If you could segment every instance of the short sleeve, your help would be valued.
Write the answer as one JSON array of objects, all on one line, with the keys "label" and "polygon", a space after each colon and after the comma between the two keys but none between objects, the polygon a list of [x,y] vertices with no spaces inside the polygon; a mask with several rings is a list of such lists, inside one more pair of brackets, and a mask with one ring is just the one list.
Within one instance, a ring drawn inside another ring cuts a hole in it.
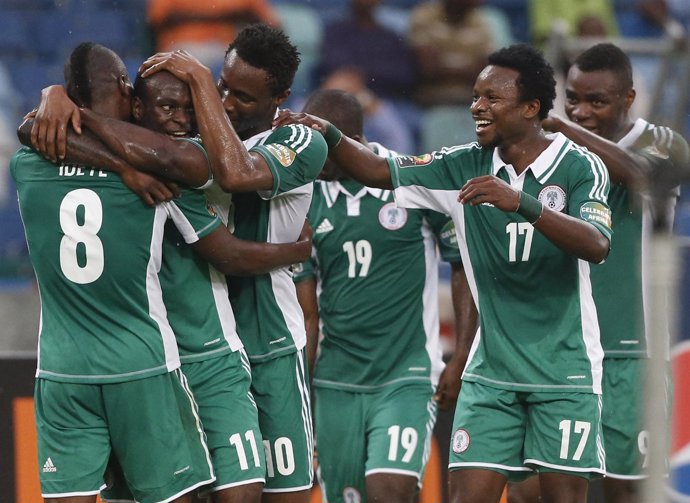
[{"label": "short sleeve", "polygon": [[441,257],[443,261],[451,263],[457,262],[461,262],[461,259],[455,227],[453,220],[447,215],[432,211],[428,211],[425,216],[434,235],[435,235]]},{"label": "short sleeve", "polygon": [[265,198],[269,199],[298,188],[313,182],[321,171],[328,153],[327,145],[321,134],[311,128],[299,124],[280,127],[271,133],[263,144],[254,146],[251,150],[261,155],[266,161],[273,175],[273,187],[270,193],[260,195]]},{"label": "short sleeve", "polygon": [[222,223],[202,192],[189,189],[182,189],[182,196],[170,202],[162,203],[166,208],[170,217],[173,221],[186,243],[191,244],[208,235],[221,225]]},{"label": "short sleeve", "polygon": [[310,259],[304,262],[292,265],[293,277],[293,281],[296,283],[313,278],[315,279],[317,275],[316,272],[316,266],[314,258],[310,258]]}]

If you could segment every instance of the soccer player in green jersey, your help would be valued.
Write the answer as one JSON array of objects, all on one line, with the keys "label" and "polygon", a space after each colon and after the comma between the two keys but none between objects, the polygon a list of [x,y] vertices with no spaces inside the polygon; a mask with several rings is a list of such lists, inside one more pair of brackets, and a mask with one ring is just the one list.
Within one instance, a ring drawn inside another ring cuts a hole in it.
[{"label": "soccer player in green jersey", "polygon": [[344,135],[326,121],[306,114],[281,113],[275,124],[299,122],[323,131],[332,157],[355,178],[368,186],[393,189],[399,206],[429,208],[453,216],[463,263],[480,318],[480,327],[469,356],[455,414],[449,466],[451,500],[456,503],[498,502],[507,481],[538,471],[544,500],[558,502],[584,502],[590,477],[604,472],[604,455],[600,437],[601,362],[603,354],[589,276],[590,263],[601,263],[607,256],[610,243],[610,212],[607,204],[608,176],[601,159],[559,134],[547,135],[540,126],[553,104],[555,85],[552,68],[538,51],[527,45],[513,45],[493,53],[476,81],[471,111],[476,123],[477,143],[450,147],[425,155],[384,159]]},{"label": "soccer player in green jersey", "polygon": [[[265,475],[265,466],[256,410],[249,388],[250,381],[249,366],[236,333],[233,313],[229,303],[224,277],[188,248],[177,229],[166,228],[159,279],[169,322],[176,336],[184,371],[190,387],[194,393],[204,427],[217,480],[213,488],[213,501],[259,501]],[[135,88],[133,115],[138,123],[179,139],[190,136],[192,122],[191,99],[188,86],[165,71],[146,79],[138,79]],[[212,233],[219,233],[242,245],[231,248],[216,240],[215,263],[222,271],[250,273],[263,272],[290,262],[290,255],[306,253],[289,244],[244,243],[232,237],[224,227],[216,226]],[[110,487],[104,499],[132,500],[121,482],[114,489]],[[77,150],[76,161],[88,163],[103,151],[102,147],[95,151]],[[82,110],[85,125],[98,123],[89,110]],[[70,154],[75,143],[70,141],[67,159],[72,161]],[[172,150],[180,141],[170,144]]]},{"label": "soccer player in green jersey", "polygon": [[[629,116],[635,97],[630,59],[620,48],[610,43],[593,45],[577,57],[568,72],[565,88],[565,112],[569,120],[553,113],[542,123],[546,129],[559,132],[596,153],[604,160],[612,182],[609,198],[613,221],[614,243],[607,261],[591,269],[593,295],[597,310],[604,356],[602,425],[606,457],[606,477],[602,482],[607,503],[631,503],[639,501],[639,479],[644,478],[647,461],[648,437],[644,424],[643,387],[647,354],[648,321],[645,316],[645,280],[648,276],[644,255],[651,229],[653,211],[662,211],[672,216],[664,221],[671,222],[677,193],[669,193],[658,203],[653,203],[645,186],[649,176],[677,177],[689,169],[689,146],[680,134],[666,127],[654,125],[640,118],[635,120]],[[516,487],[511,492],[538,492],[538,488]]]},{"label": "soccer player in green jersey", "polygon": [[[111,453],[117,454],[139,501],[154,503],[160,501],[190,501],[189,490],[215,480],[192,396],[187,391],[172,330],[166,317],[157,271],[161,259],[162,229],[167,219],[172,219],[188,243],[199,243],[219,228],[220,221],[207,211],[204,200],[189,194],[182,200],[149,208],[116,175],[93,168],[63,164],[55,167],[31,149],[23,148],[12,158],[11,171],[15,180],[29,248],[41,295],[41,322],[35,399],[41,488],[45,501],[96,502],[96,495],[104,486],[104,472]],[[100,46],[82,46],[72,54],[65,73],[74,98],[100,112],[128,118],[131,89],[123,62],[112,52]]]},{"label": "soccer player in green jersey", "polygon": [[[435,211],[399,208],[395,203],[391,191],[366,187],[348,177],[333,161],[327,161],[314,192],[308,218],[314,229],[314,259],[303,264],[295,274],[298,296],[305,312],[309,342],[317,341],[319,321],[324,327],[314,378],[316,433],[320,484],[328,502],[362,501],[413,502],[427,462],[437,405],[433,393],[440,380],[439,405],[445,407],[456,399],[462,371],[476,327],[476,312],[465,278],[451,218]],[[340,90],[319,90],[309,98],[303,111],[325,118],[349,136],[383,157],[396,155],[378,144],[367,142],[363,135],[363,113],[357,98]],[[456,311],[457,351],[444,371],[439,338],[438,301],[438,253],[452,265],[452,297]]]}]

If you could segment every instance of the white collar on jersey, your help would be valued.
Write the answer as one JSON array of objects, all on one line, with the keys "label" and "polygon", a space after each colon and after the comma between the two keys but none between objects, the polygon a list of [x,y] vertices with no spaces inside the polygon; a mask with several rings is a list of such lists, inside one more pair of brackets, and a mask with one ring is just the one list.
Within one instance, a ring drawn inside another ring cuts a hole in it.
[{"label": "white collar on jersey", "polygon": [[[553,141],[551,143],[520,176],[524,176],[527,170],[531,170],[533,174],[542,185],[550,176],[554,172],[556,167],[568,150],[569,145],[572,143],[566,136],[561,133],[547,134],[545,137]],[[498,153],[498,149],[494,149],[492,161],[493,165],[493,174],[497,175],[503,167],[510,172],[515,173],[513,166],[505,163],[500,157]]]},{"label": "white collar on jersey", "polygon": [[621,148],[630,148],[634,143],[643,133],[647,128],[649,124],[648,122],[641,118],[638,118],[635,122],[632,129],[617,143]]},{"label": "white collar on jersey", "polygon": [[363,186],[356,194],[351,194],[339,181],[320,181],[322,191],[325,197],[327,205],[329,208],[333,206],[341,193],[345,195],[350,200],[358,200],[368,194],[376,198],[384,201],[389,198],[391,191],[382,189]]}]

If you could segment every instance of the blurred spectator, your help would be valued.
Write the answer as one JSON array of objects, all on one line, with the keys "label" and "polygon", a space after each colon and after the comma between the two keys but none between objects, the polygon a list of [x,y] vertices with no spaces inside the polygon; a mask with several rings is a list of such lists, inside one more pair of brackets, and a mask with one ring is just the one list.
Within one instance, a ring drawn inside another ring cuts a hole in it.
[{"label": "blurred spectator", "polygon": [[335,89],[345,91],[355,96],[360,103],[364,113],[364,133],[368,140],[378,142],[399,153],[408,154],[416,152],[412,132],[403,118],[391,103],[377,95],[367,87],[360,72],[349,69],[341,69],[334,72],[322,83],[321,87],[327,89]]},{"label": "blurred spectator", "polygon": [[404,40],[393,31],[380,24],[375,17],[375,11],[379,4],[379,0],[350,0],[350,16],[326,24],[318,62],[315,69],[316,85],[320,85],[334,71],[344,69],[359,72],[368,88],[383,98],[397,100],[412,100],[409,91],[415,83],[416,73],[413,56]]},{"label": "blurred spectator", "polygon": [[408,42],[415,54],[420,75],[420,79],[415,96],[417,102],[424,107],[452,104],[467,104],[471,102],[473,85],[478,74],[485,67],[487,55],[499,48],[505,39],[506,34],[495,33],[493,24],[486,11],[481,9],[484,0],[440,0],[421,4],[414,8],[411,14]]},{"label": "blurred spectator", "polygon": [[177,49],[186,49],[206,65],[217,70],[222,63],[225,51],[238,32],[246,25],[259,22],[264,22],[273,26],[279,26],[279,19],[267,0],[149,0],[147,16],[157,51],[169,51]]},{"label": "blurred spectator", "polygon": [[615,14],[613,0],[529,0],[528,5],[530,16],[532,41],[537,44],[542,44],[554,30],[566,36],[590,37],[610,37],[618,35],[618,27]]}]

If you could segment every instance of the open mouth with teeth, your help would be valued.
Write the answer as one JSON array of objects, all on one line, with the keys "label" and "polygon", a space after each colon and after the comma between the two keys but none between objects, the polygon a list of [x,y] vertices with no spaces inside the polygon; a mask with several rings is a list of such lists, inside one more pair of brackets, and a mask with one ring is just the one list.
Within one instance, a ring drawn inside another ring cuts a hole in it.
[{"label": "open mouth with teeth", "polygon": [[190,132],[189,131],[172,131],[167,133],[169,136],[181,138],[190,136]]},{"label": "open mouth with teeth", "polygon": [[492,121],[484,119],[475,119],[476,130],[478,131],[483,129],[491,125]]}]

